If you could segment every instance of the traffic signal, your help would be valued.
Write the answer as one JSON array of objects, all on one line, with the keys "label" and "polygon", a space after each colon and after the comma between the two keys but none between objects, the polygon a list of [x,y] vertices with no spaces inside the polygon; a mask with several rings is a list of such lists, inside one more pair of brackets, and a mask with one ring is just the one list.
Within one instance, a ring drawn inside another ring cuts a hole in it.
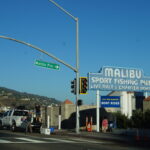
[{"label": "traffic signal", "polygon": [[71,93],[77,94],[76,93],[76,79],[75,79],[71,81]]},{"label": "traffic signal", "polygon": [[80,106],[84,103],[83,102],[80,98],[77,102],[77,105]]},{"label": "traffic signal", "polygon": [[87,77],[80,77],[80,94],[87,94],[88,84]]}]

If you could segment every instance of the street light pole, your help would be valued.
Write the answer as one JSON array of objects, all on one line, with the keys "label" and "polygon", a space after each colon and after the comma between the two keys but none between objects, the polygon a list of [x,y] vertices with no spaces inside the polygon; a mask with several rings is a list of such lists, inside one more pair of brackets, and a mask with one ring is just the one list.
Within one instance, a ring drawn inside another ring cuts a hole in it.
[{"label": "street light pole", "polygon": [[79,93],[79,19],[76,17],[75,17],[67,11],[62,7],[55,2],[56,1],[50,0],[49,1],[59,8],[59,9],[68,15],[74,20],[75,20],[76,24],[76,72],[75,70],[76,74],[76,86],[77,84],[76,89],[76,133],[79,133],[79,109],[78,105]]},{"label": "street light pole", "polygon": [[79,133],[79,116],[80,118],[79,113],[78,101],[79,99],[79,56],[78,58],[79,54],[79,25],[78,18],[76,18],[76,71],[77,69],[76,76],[76,82],[77,82],[76,86],[77,84],[76,89],[76,133]]}]

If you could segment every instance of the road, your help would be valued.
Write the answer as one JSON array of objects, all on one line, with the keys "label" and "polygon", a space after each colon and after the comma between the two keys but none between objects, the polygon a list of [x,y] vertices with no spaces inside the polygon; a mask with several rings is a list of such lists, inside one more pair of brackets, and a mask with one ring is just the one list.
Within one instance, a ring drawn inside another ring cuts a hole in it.
[{"label": "road", "polygon": [[112,141],[105,141],[94,139],[69,136],[52,135],[46,136],[47,135],[33,134],[26,134],[18,132],[17,133],[13,133],[10,131],[4,130],[0,130],[0,150],[45,150],[105,150],[113,150],[111,149],[119,150],[140,150],[144,148],[130,146],[126,144],[122,144],[116,143]]}]

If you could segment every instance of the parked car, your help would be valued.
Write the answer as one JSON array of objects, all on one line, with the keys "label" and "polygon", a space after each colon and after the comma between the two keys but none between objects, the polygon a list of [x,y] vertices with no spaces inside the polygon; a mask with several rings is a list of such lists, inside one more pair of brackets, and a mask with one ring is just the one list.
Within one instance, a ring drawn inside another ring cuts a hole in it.
[{"label": "parked car", "polygon": [[27,110],[11,109],[13,110],[6,111],[3,115],[2,119],[0,121],[0,128],[6,127],[12,129],[10,130],[14,131],[17,129],[15,128],[20,128],[21,126],[21,125],[26,118],[28,114],[29,111]]}]

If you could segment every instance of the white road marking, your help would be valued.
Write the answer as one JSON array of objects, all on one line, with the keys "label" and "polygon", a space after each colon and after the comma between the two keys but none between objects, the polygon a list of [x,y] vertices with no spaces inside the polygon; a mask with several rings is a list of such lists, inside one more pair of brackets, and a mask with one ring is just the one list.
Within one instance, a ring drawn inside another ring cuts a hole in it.
[{"label": "white road marking", "polygon": [[10,143],[11,141],[0,139],[0,143]]},{"label": "white road marking", "polygon": [[89,140],[85,139],[75,138],[73,138],[73,140],[80,141],[80,142],[93,143],[100,143],[98,144],[102,143],[100,144],[105,143],[107,142],[97,141]]},{"label": "white road marking", "polygon": [[45,138],[43,139],[49,140],[58,141],[58,142],[71,143],[77,143],[77,142],[69,140],[62,139],[52,138]]},{"label": "white road marking", "polygon": [[70,140],[59,139],[55,138],[43,138],[47,140],[52,140],[61,142],[70,143],[94,143],[98,144],[97,143],[99,144],[102,143],[100,144],[105,143],[107,142],[96,141],[83,139],[78,138],[74,138]]},{"label": "white road marking", "polygon": [[14,138],[16,139],[26,141],[30,143],[48,143],[45,141],[37,140],[33,139],[25,138]]},{"label": "white road marking", "polygon": [[101,144],[106,143],[108,142],[104,142],[98,141],[90,140],[78,138],[74,138],[70,140],[64,139],[54,138],[50,137],[48,138],[34,139],[23,137],[14,137],[13,140],[14,138],[13,142],[11,137],[11,139],[6,140],[4,139],[0,139],[0,143],[90,143]]}]

